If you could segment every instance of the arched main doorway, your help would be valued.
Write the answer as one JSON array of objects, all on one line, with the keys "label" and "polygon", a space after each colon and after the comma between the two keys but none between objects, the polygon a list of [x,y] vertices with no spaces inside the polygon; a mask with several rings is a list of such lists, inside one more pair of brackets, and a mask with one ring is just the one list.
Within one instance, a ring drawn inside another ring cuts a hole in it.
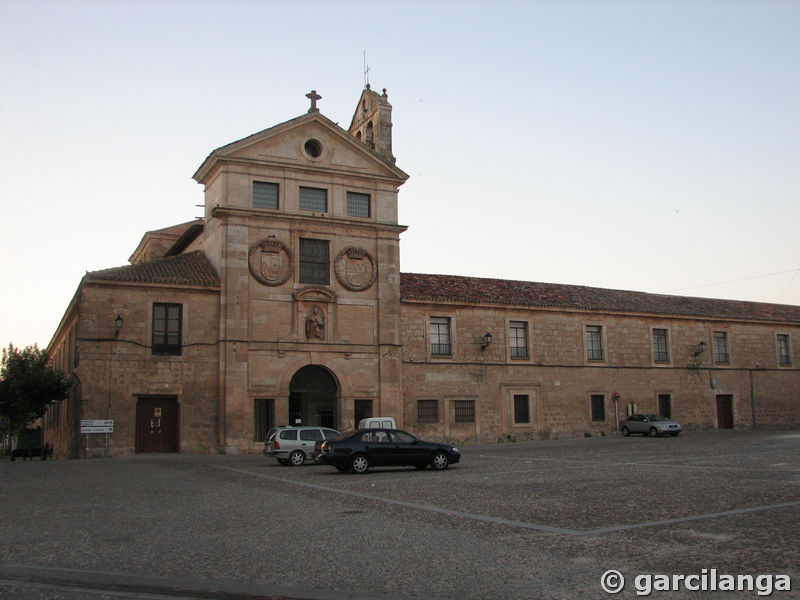
[{"label": "arched main doorway", "polygon": [[289,422],[294,425],[298,423],[304,425],[316,425],[333,428],[337,427],[337,406],[339,395],[339,391],[337,382],[329,371],[319,366],[308,365],[298,370],[291,379],[290,385],[289,408]]}]

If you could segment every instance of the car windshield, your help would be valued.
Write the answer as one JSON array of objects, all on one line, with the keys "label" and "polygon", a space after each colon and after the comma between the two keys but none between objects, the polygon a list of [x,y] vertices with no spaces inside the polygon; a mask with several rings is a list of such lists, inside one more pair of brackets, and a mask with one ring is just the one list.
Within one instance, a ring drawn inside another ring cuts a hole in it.
[{"label": "car windshield", "polygon": [[356,430],[349,430],[344,432],[339,435],[333,440],[342,440],[347,439],[351,436],[356,433]]},{"label": "car windshield", "polygon": [[664,421],[668,420],[659,415],[655,414],[647,414],[649,415],[645,415],[648,421],[652,422],[655,421]]}]

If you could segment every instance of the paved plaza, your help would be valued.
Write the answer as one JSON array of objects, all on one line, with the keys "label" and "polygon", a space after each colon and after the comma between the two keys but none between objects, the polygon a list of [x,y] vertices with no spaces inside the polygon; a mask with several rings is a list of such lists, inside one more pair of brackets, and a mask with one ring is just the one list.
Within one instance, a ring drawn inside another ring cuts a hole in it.
[{"label": "paved plaza", "polygon": [[[207,456],[141,455],[129,458],[70,461],[0,461],[2,521],[0,532],[0,597],[25,599],[132,598],[460,599],[629,598],[713,598],[800,597],[800,432],[790,431],[687,431],[678,438],[608,437],[462,447],[462,462],[443,472],[379,468],[357,477],[325,466],[282,467],[265,456]],[[753,584],[752,591],[721,591],[732,585],[745,586]],[[609,593],[621,580],[626,583],[620,594]]]}]

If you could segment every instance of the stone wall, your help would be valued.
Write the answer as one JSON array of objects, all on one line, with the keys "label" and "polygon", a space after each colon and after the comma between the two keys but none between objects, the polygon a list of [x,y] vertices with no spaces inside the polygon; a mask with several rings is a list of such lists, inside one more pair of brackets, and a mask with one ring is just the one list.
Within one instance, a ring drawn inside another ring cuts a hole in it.
[{"label": "stone wall", "polygon": [[[116,456],[135,453],[136,421],[136,403],[141,396],[175,396],[179,410],[178,447],[181,452],[214,452],[217,448],[219,346],[218,341],[219,297],[217,292],[167,287],[139,287],[132,285],[100,285],[84,284],[77,309],[76,340],[77,365],[73,372],[78,383],[79,413],[70,415],[69,422],[73,437],[81,419],[114,419],[114,431],[109,440],[110,454]],[[183,347],[181,356],[158,356],[151,352],[153,302],[180,303],[183,307]],[[105,435],[93,434],[88,437],[89,456],[104,454]],[[82,435],[78,443],[80,457],[86,454],[86,437]],[[113,320],[122,315],[123,325],[117,337]],[[59,440],[59,452],[65,452],[64,440]]]},{"label": "stone wall", "polygon": [[[689,429],[718,427],[717,397],[731,395],[734,427],[752,427],[754,411],[757,426],[800,427],[800,371],[796,359],[790,367],[777,365],[776,333],[789,333],[793,344],[792,357],[797,357],[800,328],[792,326],[605,314],[404,302],[402,308],[404,422],[407,428],[424,436],[471,442],[490,442],[571,436],[612,434],[629,410],[659,413],[659,396],[669,396],[672,417]],[[452,355],[443,357],[431,355],[429,324],[432,316],[451,318]],[[528,358],[510,358],[509,321],[524,321],[528,328]],[[587,325],[602,326],[604,360],[587,361],[584,334]],[[715,330],[727,332],[730,355],[729,364],[716,364],[712,345]],[[656,363],[653,351],[653,329],[667,329],[669,361]],[[418,400],[437,400],[438,422],[418,422]],[[474,422],[456,422],[455,409],[465,401],[474,401]],[[514,422],[514,396],[527,397],[527,423]],[[592,415],[592,396],[602,396],[603,418],[595,420]],[[482,350],[481,335],[491,333],[492,343]],[[706,349],[697,355],[699,341],[706,341]]]}]

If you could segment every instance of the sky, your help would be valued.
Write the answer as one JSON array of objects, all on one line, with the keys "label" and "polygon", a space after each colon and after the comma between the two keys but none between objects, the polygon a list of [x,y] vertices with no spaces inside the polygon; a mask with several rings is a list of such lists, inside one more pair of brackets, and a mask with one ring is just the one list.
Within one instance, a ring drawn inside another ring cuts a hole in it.
[{"label": "sky", "polygon": [[203,188],[190,178],[211,150],[306,113],[308,91],[317,89],[321,113],[347,128],[365,81],[365,62],[372,89],[386,89],[393,108],[393,150],[399,167],[411,176],[399,194],[399,221],[410,228],[401,237],[401,271],[477,276],[800,305],[800,1],[783,0],[449,2],[177,0],[0,0],[0,254],[4,284],[0,302],[0,344],[47,346],[85,272],[124,265],[145,233],[202,216]]}]

